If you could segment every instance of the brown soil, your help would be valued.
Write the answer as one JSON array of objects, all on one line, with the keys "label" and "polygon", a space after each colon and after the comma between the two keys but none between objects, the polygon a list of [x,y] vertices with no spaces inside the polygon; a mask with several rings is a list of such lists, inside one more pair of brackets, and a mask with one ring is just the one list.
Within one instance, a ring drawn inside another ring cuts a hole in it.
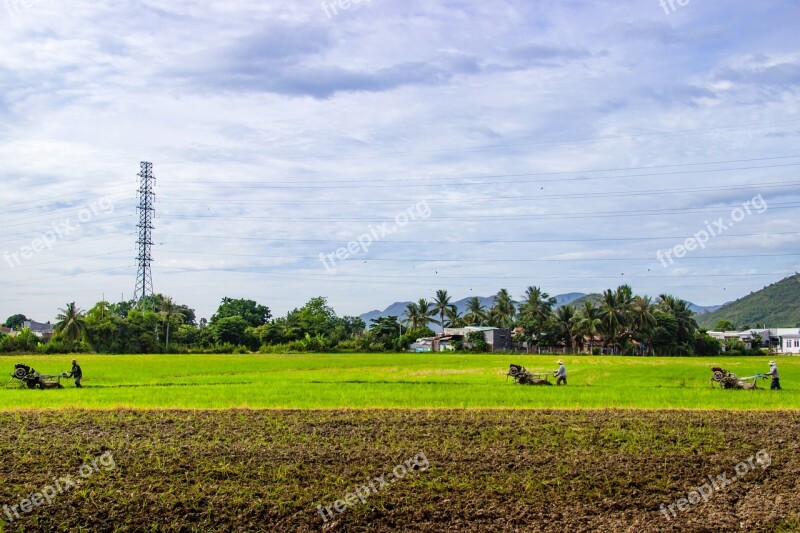
[{"label": "brown soil", "polygon": [[[65,474],[76,477],[80,466],[110,450],[118,468],[96,472],[79,486],[5,525],[5,531],[370,531],[792,531],[800,527],[800,412],[749,413],[662,411],[236,411],[149,411],[4,413],[0,415],[0,519],[8,520],[1,506],[13,506]],[[386,473],[422,451],[430,467],[416,469],[325,523],[316,506],[329,505],[374,478]],[[712,477],[726,474],[733,482],[703,501],[667,518],[659,506],[674,504]],[[769,455],[770,466],[755,463],[743,477],[734,480],[736,465],[754,456],[761,449]]]}]

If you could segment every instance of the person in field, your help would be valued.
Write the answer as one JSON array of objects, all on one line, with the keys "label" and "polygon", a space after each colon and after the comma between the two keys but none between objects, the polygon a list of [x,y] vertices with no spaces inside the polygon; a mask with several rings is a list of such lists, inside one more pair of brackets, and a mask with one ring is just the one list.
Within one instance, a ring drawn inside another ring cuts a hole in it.
[{"label": "person in field", "polygon": [[554,375],[557,379],[556,385],[561,385],[562,383],[567,386],[567,371],[563,360],[558,360],[557,363],[560,367],[554,373]]},{"label": "person in field", "polygon": [[769,363],[770,367],[770,371],[766,374],[772,377],[771,390],[782,390],[780,383],[779,377],[779,373],[777,365],[775,361],[770,361]]},{"label": "person in field", "polygon": [[73,359],[72,362],[72,368],[70,373],[67,377],[73,378],[76,388],[82,388],[81,382],[82,376],[82,371],[80,366],[78,365],[77,360]]}]

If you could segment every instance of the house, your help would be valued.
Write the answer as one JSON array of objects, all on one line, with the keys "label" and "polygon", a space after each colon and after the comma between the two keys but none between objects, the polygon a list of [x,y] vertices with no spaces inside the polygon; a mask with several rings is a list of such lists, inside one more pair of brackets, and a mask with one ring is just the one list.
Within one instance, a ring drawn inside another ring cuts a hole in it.
[{"label": "house", "polygon": [[413,343],[409,346],[409,351],[417,353],[433,352],[433,336],[428,338],[422,338],[418,339]]},{"label": "house", "polygon": [[770,340],[772,349],[777,353],[800,355],[800,328],[779,328],[770,330]]},{"label": "house", "polygon": [[513,334],[512,330],[493,327],[487,327],[470,326],[462,328],[444,328],[444,336],[451,337],[451,341],[455,341],[459,340],[465,342],[468,335],[473,332],[482,332],[491,352],[504,352],[513,350]]},{"label": "house", "polygon": [[15,336],[18,332],[10,328],[8,328],[0,326],[0,335]]},{"label": "house", "polygon": [[753,337],[748,332],[728,331],[708,331],[707,334],[720,342],[723,354],[727,350],[726,341],[731,340],[737,340],[743,342],[748,350],[751,349]]},{"label": "house", "polygon": [[30,320],[27,320],[22,323],[22,327],[28,328],[38,337],[51,337],[54,332],[54,326],[49,322],[45,324]]},{"label": "house", "polygon": [[722,343],[723,353],[725,350],[725,341],[728,339],[737,339],[743,342],[748,349],[752,349],[754,341],[758,335],[761,339],[761,343],[755,348],[769,347],[772,352],[780,354],[795,354],[800,355],[800,328],[785,328],[763,329],[751,329],[739,332],[731,331],[720,332],[716,331],[708,331],[708,335],[718,340]]}]

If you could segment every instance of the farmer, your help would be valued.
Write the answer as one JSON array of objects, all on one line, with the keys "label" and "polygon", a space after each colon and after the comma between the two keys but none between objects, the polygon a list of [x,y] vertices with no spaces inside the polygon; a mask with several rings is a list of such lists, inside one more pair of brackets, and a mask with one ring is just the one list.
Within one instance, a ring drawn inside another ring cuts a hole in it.
[{"label": "farmer", "polygon": [[82,376],[82,371],[80,366],[74,358],[72,361],[72,368],[70,374],[66,377],[74,378],[74,381],[76,388],[82,388],[81,382]]},{"label": "farmer", "polygon": [[562,384],[567,385],[567,371],[563,360],[558,360],[557,363],[560,367],[554,373],[554,375],[557,379],[557,386]]},{"label": "farmer", "polygon": [[772,377],[771,390],[782,390],[779,379],[779,373],[778,368],[775,361],[770,361],[769,363],[770,367],[770,371],[766,374]]}]

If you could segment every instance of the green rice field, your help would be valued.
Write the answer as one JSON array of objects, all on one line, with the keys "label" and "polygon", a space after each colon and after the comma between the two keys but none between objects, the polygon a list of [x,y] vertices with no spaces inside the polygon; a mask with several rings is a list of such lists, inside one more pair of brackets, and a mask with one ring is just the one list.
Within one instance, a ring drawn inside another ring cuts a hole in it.
[{"label": "green rice field", "polygon": [[[71,380],[61,379],[66,389],[41,391],[15,388],[13,382],[0,389],[0,410],[77,408],[82,409],[222,409],[233,408],[280,409],[401,408],[405,409],[456,408],[591,409],[611,408],[775,410],[800,408],[800,358],[777,358],[784,391],[769,391],[769,380],[759,380],[760,390],[725,391],[710,385],[711,366],[720,366],[745,377],[768,370],[768,357],[669,358],[564,356],[569,373],[568,387],[518,386],[505,376],[510,363],[522,364],[532,371],[555,370],[557,356],[446,354],[296,354],[274,355],[87,355],[78,357],[84,373],[83,390],[75,389]],[[71,356],[0,357],[0,369],[8,380],[16,362],[26,363],[45,375],[69,370]]]}]

